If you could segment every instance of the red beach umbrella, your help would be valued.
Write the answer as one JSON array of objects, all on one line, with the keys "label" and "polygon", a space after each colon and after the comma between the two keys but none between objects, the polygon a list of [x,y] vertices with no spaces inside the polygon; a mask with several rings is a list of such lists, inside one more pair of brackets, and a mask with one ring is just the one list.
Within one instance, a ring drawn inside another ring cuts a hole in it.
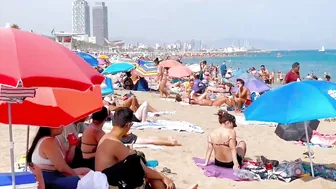
[{"label": "red beach umbrella", "polygon": [[178,66],[176,66],[169,69],[168,72],[169,77],[178,78],[186,77],[191,75],[193,72],[189,68],[182,65]]},{"label": "red beach umbrella", "polygon": [[6,28],[0,28],[0,83],[5,85],[17,87],[19,82],[21,82],[23,87],[50,87],[67,88],[84,91],[91,87],[93,85],[101,84],[105,78],[95,70],[80,57],[70,50],[52,40],[37,34],[16,29]]},{"label": "red beach umbrella", "polygon": [[[40,87],[36,89],[35,97],[32,98],[28,97],[20,104],[15,103],[11,104],[11,118],[12,124],[19,124],[37,126],[58,127],[70,124],[99,110],[103,107],[101,89],[98,85],[84,92],[69,89],[49,88]],[[0,119],[0,123],[9,124],[8,113],[8,104],[0,99]]]},{"label": "red beach umbrella", "polygon": [[176,66],[178,66],[183,65],[181,63],[174,60],[167,60],[160,62],[160,64],[159,65],[166,68],[170,68]]}]

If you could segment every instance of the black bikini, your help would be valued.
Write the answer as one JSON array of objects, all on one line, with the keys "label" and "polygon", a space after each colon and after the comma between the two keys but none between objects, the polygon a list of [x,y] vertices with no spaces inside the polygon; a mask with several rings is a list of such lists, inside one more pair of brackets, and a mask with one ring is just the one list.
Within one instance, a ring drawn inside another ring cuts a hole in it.
[{"label": "black bikini", "polygon": [[140,156],[139,156],[135,154],[127,156],[123,161],[122,161],[110,167],[103,170],[102,173],[104,173],[107,177],[107,178],[109,185],[116,186],[120,189],[132,189],[143,186],[144,183],[145,173],[141,164],[141,160]]},{"label": "black bikini", "polygon": [[[221,167],[228,168],[232,168],[234,167],[234,163],[233,161],[229,162],[223,162],[216,159],[215,160],[215,165]],[[226,143],[220,144],[216,144],[212,143],[209,139],[209,143],[213,145],[220,146],[225,146],[229,147],[229,143],[232,138],[230,138]],[[242,166],[243,162],[243,158],[237,154],[237,159],[240,167]],[[237,141],[236,142],[237,144]]]},{"label": "black bikini", "polygon": [[[89,168],[93,170],[95,170],[95,157],[91,157],[93,158],[83,158],[82,161],[82,166],[85,167]],[[90,144],[82,142],[82,144],[90,146],[94,146],[94,147],[91,151],[85,152],[82,151],[82,153],[87,154],[95,153],[97,149],[97,144]]]}]

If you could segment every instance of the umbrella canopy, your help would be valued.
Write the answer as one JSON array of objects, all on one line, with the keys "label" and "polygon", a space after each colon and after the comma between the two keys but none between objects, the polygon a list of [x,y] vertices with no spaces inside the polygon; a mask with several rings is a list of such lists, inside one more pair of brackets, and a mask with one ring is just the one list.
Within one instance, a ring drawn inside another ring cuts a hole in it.
[{"label": "umbrella canopy", "polygon": [[110,58],[106,55],[99,55],[98,58],[101,59],[108,59]]},{"label": "umbrella canopy", "polygon": [[78,55],[88,63],[92,66],[98,66],[98,60],[94,57],[91,55],[87,53],[80,52],[76,52],[77,56]]},{"label": "umbrella canopy", "polygon": [[122,72],[127,72],[135,68],[135,66],[131,64],[127,63],[115,63],[105,69],[102,74],[116,74]]},{"label": "umbrella canopy", "polygon": [[170,68],[176,66],[178,66],[183,65],[181,63],[176,61],[177,60],[167,60],[160,62],[160,64],[159,65],[166,68]]},{"label": "umbrella canopy", "polygon": [[198,64],[193,64],[186,66],[191,70],[193,71],[191,72],[200,72],[201,68],[200,70],[200,65]]},{"label": "umbrella canopy", "polygon": [[98,59],[98,64],[101,65],[105,65],[106,63],[105,59]]},{"label": "umbrella canopy", "polygon": [[175,66],[169,69],[168,72],[169,77],[178,78],[186,77],[191,75],[192,73],[192,71],[188,68],[182,65],[178,66]]},{"label": "umbrella canopy", "polygon": [[[102,95],[100,86],[96,86],[85,92],[67,89],[57,89],[40,87],[36,89],[36,94],[34,98],[26,98],[22,104],[11,104],[12,124],[21,124],[37,126],[59,127],[63,125],[68,125],[89,115],[92,113],[97,111],[102,108],[103,104],[101,99]],[[0,102],[0,122],[8,125],[8,106],[6,102]]]},{"label": "umbrella canopy", "polygon": [[[258,77],[252,75],[248,73],[244,73],[242,74],[241,74],[232,78],[232,81],[234,81],[239,78],[245,81],[245,85],[251,92],[256,92],[261,93],[267,91],[271,89],[271,87],[265,83],[265,82]],[[233,90],[233,92],[239,91],[238,90],[238,88],[236,86]]]},{"label": "umbrella canopy", "polygon": [[85,91],[93,85],[100,84],[105,78],[95,70],[80,57],[70,50],[54,41],[40,35],[16,29],[6,28],[0,28],[0,80],[2,84],[17,87],[20,81],[24,87],[51,87],[68,88]]},{"label": "umbrella canopy", "polygon": [[[275,132],[280,138],[285,140],[288,141],[305,141],[307,142],[305,131],[304,122],[299,122],[301,123],[295,123],[287,125],[283,124],[279,124],[276,129]],[[309,121],[307,125],[308,133],[308,139],[310,140],[312,136],[313,130],[317,130],[318,126],[320,122],[319,120],[311,120],[313,121]]]},{"label": "umbrella canopy", "polygon": [[134,73],[139,76],[143,77],[147,77],[156,76],[158,74],[157,71],[157,66],[153,63],[155,62],[148,62],[150,61],[146,62],[148,61],[139,60],[138,65],[135,70],[133,70]]},{"label": "umbrella canopy", "polygon": [[250,120],[267,121],[287,124],[332,117],[336,117],[336,84],[330,82],[322,81],[308,80],[310,81],[294,82],[275,89],[273,89],[262,95],[247,108],[244,112],[246,120]]},{"label": "umbrella canopy", "polygon": [[[309,142],[308,125],[307,121],[325,118],[336,117],[336,84],[324,81],[308,80],[309,81],[294,82],[272,90],[262,95],[245,110],[244,113],[247,121],[248,120],[267,121],[288,124],[302,122],[304,122],[306,141]],[[307,145],[312,173],[313,178],[314,176],[312,157],[310,149],[310,145]]]}]

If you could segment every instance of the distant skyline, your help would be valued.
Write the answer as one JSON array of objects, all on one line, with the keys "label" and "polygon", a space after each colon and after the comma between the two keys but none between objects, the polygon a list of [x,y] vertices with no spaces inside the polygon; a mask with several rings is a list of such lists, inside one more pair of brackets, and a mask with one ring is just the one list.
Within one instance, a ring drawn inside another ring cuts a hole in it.
[{"label": "distant skyline", "polygon": [[[336,10],[336,0],[283,0],[279,1],[271,0],[105,0],[108,11],[109,40],[121,39],[132,42],[136,41],[143,42],[174,42],[178,40],[184,41],[193,39],[202,41],[209,44],[215,42],[217,47],[223,47],[229,45],[233,42],[248,40],[252,46],[265,49],[319,49],[323,45],[327,49],[336,49]],[[16,0],[2,0],[0,8],[0,23],[3,27],[7,23],[18,24],[23,30],[32,30],[37,33],[50,35],[51,30],[72,32],[72,0],[32,0],[28,1]],[[90,7],[97,1],[88,0]]]}]

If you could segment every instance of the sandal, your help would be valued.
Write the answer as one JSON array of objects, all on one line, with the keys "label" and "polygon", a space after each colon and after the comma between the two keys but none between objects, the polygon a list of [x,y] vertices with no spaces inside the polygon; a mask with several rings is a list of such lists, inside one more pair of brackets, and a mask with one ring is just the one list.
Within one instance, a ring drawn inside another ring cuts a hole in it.
[{"label": "sandal", "polygon": [[177,174],[170,171],[172,170],[166,167],[164,167],[162,171],[161,172],[161,173],[172,174],[177,175]]}]

